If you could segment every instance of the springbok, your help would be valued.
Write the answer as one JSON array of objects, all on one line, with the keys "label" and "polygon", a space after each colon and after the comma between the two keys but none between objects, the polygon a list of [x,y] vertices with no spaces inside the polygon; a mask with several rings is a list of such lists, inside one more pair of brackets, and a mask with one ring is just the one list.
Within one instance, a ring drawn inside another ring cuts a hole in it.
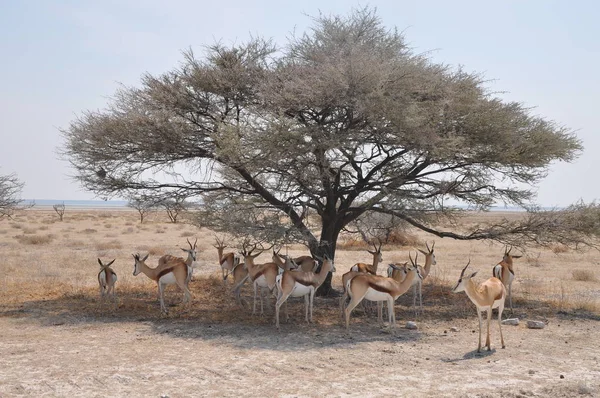
[{"label": "springbok", "polygon": [[224,249],[227,247],[224,242],[224,239],[218,240],[220,239],[215,235],[216,244],[212,246],[217,249],[218,253],[218,259],[222,272],[223,284],[226,285],[227,283],[227,279],[229,275],[240,260],[233,252],[224,253]]},{"label": "springbok", "polygon": [[[317,261],[311,256],[305,255],[290,259],[293,263],[297,265],[297,269],[306,272],[313,272],[317,269],[318,265],[318,261]],[[273,248],[273,262],[279,263],[276,257],[286,260],[290,256],[284,255],[279,254],[281,248],[276,251]]]},{"label": "springbok", "polygon": [[280,249],[276,251],[273,247],[272,261],[278,265],[280,273],[287,270],[302,270],[299,265],[299,264],[294,261],[290,256],[284,255],[279,254]]},{"label": "springbok", "polygon": [[312,322],[313,306],[314,295],[316,290],[325,280],[329,272],[336,272],[333,260],[325,256],[323,263],[319,272],[292,271],[288,270],[284,271],[283,274],[277,276],[276,281],[278,289],[278,297],[276,305],[276,326],[279,330],[279,314],[281,305],[286,301],[286,317],[287,315],[287,301],[288,297],[305,297],[305,316],[306,322]]},{"label": "springbok", "polygon": [[163,298],[164,289],[164,285],[175,284],[184,292],[184,303],[190,302],[191,294],[188,288],[188,267],[186,263],[182,258],[170,256],[163,256],[163,257],[156,268],[151,268],[144,264],[149,255],[149,253],[141,259],[138,253],[133,255],[135,261],[133,275],[136,276],[141,272],[157,283],[161,309],[162,313],[167,313]]},{"label": "springbok", "polygon": [[511,255],[510,253],[512,250],[512,245],[509,250],[506,246],[502,261],[493,267],[493,276],[501,281],[508,290],[508,296],[511,313],[513,312],[512,297],[512,283],[515,277],[513,266],[513,259],[517,259],[523,257],[519,255]]},{"label": "springbok", "polygon": [[[425,256],[425,263],[419,270],[422,278],[415,278],[413,282],[413,306],[415,309],[415,314],[418,313],[416,305],[417,295],[418,293],[419,301],[419,306],[421,313],[423,312],[422,295],[422,285],[423,281],[430,273],[432,265],[436,265],[437,263],[434,251],[435,241],[430,248],[426,242],[427,251],[416,249]],[[406,269],[400,265],[396,264],[389,264],[388,269],[388,276],[400,282],[406,275]]]},{"label": "springbok", "polygon": [[112,295],[113,298],[116,298],[115,288],[115,284],[117,280],[117,276],[115,272],[109,267],[114,263],[116,259],[114,259],[107,264],[103,264],[99,257],[98,262],[101,268],[97,276],[100,291],[101,299],[105,299],[105,295],[108,296]]},{"label": "springbok", "polygon": [[501,324],[501,319],[506,297],[506,289],[503,283],[497,277],[492,277],[478,285],[472,279],[477,273],[477,271],[469,275],[464,274],[470,263],[470,259],[467,264],[463,269],[456,285],[452,290],[455,293],[465,291],[470,300],[475,304],[479,321],[479,342],[477,352],[481,352],[481,346],[482,312],[487,310],[487,330],[486,345],[489,351],[491,350],[490,343],[490,325],[493,308],[498,308],[498,324],[500,333],[502,348],[506,348],[503,338]]},{"label": "springbok", "polygon": [[358,273],[348,280],[346,290],[351,299],[345,310],[346,329],[348,330],[351,311],[364,299],[377,302],[386,301],[388,305],[388,318],[391,331],[395,326],[396,320],[395,316],[394,305],[395,300],[409,289],[413,282],[414,278],[419,277],[419,269],[417,265],[417,258],[413,261],[412,257],[409,252],[409,257],[412,264],[408,268],[408,275],[401,283],[391,278],[365,273]]},{"label": "springbok", "polygon": [[343,315],[343,309],[346,304],[348,297],[348,293],[346,288],[347,282],[351,279],[358,273],[366,273],[374,275],[377,275],[378,264],[383,261],[381,250],[381,242],[378,248],[373,242],[374,249],[376,250],[372,251],[367,249],[367,252],[373,256],[372,264],[362,263],[357,263],[352,266],[349,271],[342,275],[342,285],[344,290],[341,298],[340,299],[340,307],[342,310],[342,317]]},{"label": "springbok", "polygon": [[[261,314],[264,314],[262,289],[267,288],[270,292],[267,294],[272,294],[274,289],[276,286],[276,277],[279,273],[279,268],[276,263],[273,262],[261,264],[255,264],[254,259],[260,255],[262,251],[256,254],[252,254],[255,249],[256,251],[256,244],[249,251],[245,243],[240,253],[244,258],[244,265],[247,269],[249,278],[253,281],[254,293],[253,314],[256,314],[256,297],[261,289],[260,296]],[[241,283],[234,287],[234,290],[240,287]]]}]

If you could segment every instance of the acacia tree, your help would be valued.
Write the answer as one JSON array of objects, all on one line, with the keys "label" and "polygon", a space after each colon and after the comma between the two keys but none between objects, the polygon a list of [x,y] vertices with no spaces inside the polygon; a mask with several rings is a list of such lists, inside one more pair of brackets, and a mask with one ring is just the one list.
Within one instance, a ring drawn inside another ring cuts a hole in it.
[{"label": "acacia tree", "polygon": [[14,211],[18,209],[21,202],[20,196],[24,183],[19,180],[15,174],[10,174],[6,175],[0,175],[0,219],[5,217],[10,218]]},{"label": "acacia tree", "polygon": [[[64,153],[84,187],[106,197],[129,190],[152,192],[175,192],[202,199],[204,224],[235,234],[247,234],[264,241],[291,239],[305,242],[313,255],[334,257],[339,235],[347,226],[373,213],[384,214],[440,237],[460,239],[488,239],[507,243],[592,242],[586,239],[598,226],[579,222],[580,212],[538,212],[533,204],[536,183],[545,176],[553,161],[572,161],[583,147],[571,130],[536,115],[519,103],[502,101],[487,89],[482,75],[439,64],[411,51],[398,31],[385,28],[373,10],[366,7],[344,16],[318,16],[309,32],[292,38],[279,50],[269,41],[255,37],[244,44],[228,47],[218,44],[209,47],[201,58],[188,51],[181,66],[160,76],[144,75],[140,88],[121,88],[106,111],[86,112],[63,131],[66,139]],[[447,205],[448,201],[484,210],[498,202],[529,208],[530,216],[518,221],[472,228],[439,228],[440,217],[447,223],[459,210]],[[155,179],[153,172],[167,170],[172,178]],[[583,208],[598,215],[595,203]],[[570,229],[560,222],[568,220],[577,227]],[[319,225],[308,225],[316,216]],[[329,290],[329,278],[323,288]]]},{"label": "acacia tree", "polygon": [[134,209],[138,212],[140,219],[140,223],[143,223],[146,216],[154,210],[156,206],[156,202],[144,195],[139,195],[135,196],[131,196],[128,202],[128,206]]}]

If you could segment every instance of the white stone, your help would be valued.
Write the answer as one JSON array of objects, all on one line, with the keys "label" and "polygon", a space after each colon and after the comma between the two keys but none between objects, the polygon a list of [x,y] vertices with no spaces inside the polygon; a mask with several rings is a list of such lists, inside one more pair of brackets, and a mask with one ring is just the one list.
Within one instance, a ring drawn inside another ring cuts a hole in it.
[{"label": "white stone", "polygon": [[511,325],[515,326],[519,325],[519,319],[517,318],[510,318],[502,321],[502,324],[505,325]]},{"label": "white stone", "polygon": [[418,329],[418,327],[416,323],[412,321],[409,321],[407,322],[405,327],[408,329]]},{"label": "white stone", "polygon": [[460,329],[456,327],[452,327],[451,326],[450,331],[454,332],[458,332],[459,330]]},{"label": "white stone", "polygon": [[528,321],[527,322],[527,327],[531,329],[541,329],[545,328],[546,324],[542,321],[538,321],[530,320]]}]

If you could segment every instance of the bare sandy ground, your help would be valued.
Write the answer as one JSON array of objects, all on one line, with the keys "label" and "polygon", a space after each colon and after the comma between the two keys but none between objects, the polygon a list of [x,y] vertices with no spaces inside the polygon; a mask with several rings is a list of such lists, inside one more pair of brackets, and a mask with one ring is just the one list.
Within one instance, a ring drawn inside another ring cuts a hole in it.
[{"label": "bare sandy ground", "polygon": [[[0,223],[0,367],[0,397],[159,397],[220,396],[291,397],[387,397],[568,397],[597,396],[600,392],[600,334],[598,309],[599,285],[594,273],[600,260],[597,253],[586,254],[541,252],[516,264],[517,279],[513,288],[520,326],[503,326],[507,349],[500,349],[497,324],[492,324],[492,351],[477,354],[477,320],[474,307],[463,294],[450,294],[448,285],[456,280],[467,252],[485,273],[501,248],[478,243],[436,242],[438,265],[432,270],[432,280],[424,284],[424,315],[416,319],[411,309],[412,293],[400,298],[396,306],[398,325],[395,335],[379,327],[373,314],[365,315],[360,308],[354,312],[349,333],[342,329],[337,299],[315,299],[315,325],[304,324],[302,302],[290,302],[291,318],[277,333],[271,307],[264,316],[252,316],[246,309],[238,308],[215,276],[220,273],[214,262],[213,235],[192,227],[155,222],[138,226],[134,216],[81,214],[63,223],[52,222],[52,214],[28,213],[20,220]],[[187,237],[199,236],[201,269],[191,284],[193,301],[189,307],[181,305],[181,295],[174,286],[166,292],[170,315],[161,317],[154,284],[143,276],[133,277],[131,252],[149,250],[154,260],[164,253],[179,253]],[[116,260],[118,303],[99,303],[96,284],[97,256]],[[358,259],[369,260],[359,251],[338,251],[335,265],[342,272]],[[385,262],[403,260],[408,249],[386,249]],[[547,327],[542,330],[526,329],[525,319],[546,319]],[[31,244],[21,236],[49,235],[49,243]],[[573,280],[571,269],[590,271],[589,281]],[[419,330],[408,330],[403,327],[407,320],[416,320]],[[249,300],[251,292],[247,286],[242,294]],[[333,283],[339,285],[340,271]]]}]

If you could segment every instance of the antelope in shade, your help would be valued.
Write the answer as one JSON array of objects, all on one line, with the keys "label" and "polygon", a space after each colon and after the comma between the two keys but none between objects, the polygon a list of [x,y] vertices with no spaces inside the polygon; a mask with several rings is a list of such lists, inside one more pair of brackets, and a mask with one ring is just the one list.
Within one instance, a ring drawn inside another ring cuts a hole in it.
[{"label": "antelope in shade", "polygon": [[103,264],[99,257],[98,262],[100,266],[100,270],[97,276],[98,279],[101,298],[104,300],[105,296],[110,296],[112,292],[112,297],[115,298],[116,297],[115,288],[115,284],[117,280],[117,276],[110,266],[114,263],[116,259],[114,259],[107,264]]},{"label": "antelope in shade", "polygon": [[276,281],[278,289],[278,297],[276,305],[276,326],[279,330],[279,314],[281,305],[285,302],[287,308],[287,301],[288,297],[305,297],[305,318],[307,322],[312,322],[313,305],[314,295],[316,290],[325,280],[329,272],[335,272],[335,268],[334,261],[325,256],[323,263],[319,272],[292,271],[288,270],[284,271],[283,274],[277,276]]},{"label": "antelope in shade", "polygon": [[[422,278],[415,278],[413,282],[413,305],[416,314],[418,312],[416,307],[417,293],[419,298],[419,306],[421,313],[423,312],[422,297],[422,282],[430,273],[432,265],[436,265],[437,263],[434,251],[435,241],[430,248],[426,242],[427,251],[416,249],[425,256],[425,263],[419,270]],[[405,268],[401,267],[393,268],[393,264],[389,264],[388,269],[388,276],[400,281],[406,276]]]},{"label": "antelope in shade", "polygon": [[477,271],[469,275],[464,274],[470,263],[470,259],[467,264],[463,269],[456,285],[452,290],[455,293],[465,291],[470,300],[475,304],[479,321],[479,342],[477,352],[481,352],[481,340],[482,318],[481,313],[487,310],[487,330],[486,345],[489,351],[491,350],[490,343],[490,325],[493,308],[498,308],[498,324],[500,333],[502,348],[505,348],[502,332],[501,323],[501,319],[506,297],[506,289],[503,283],[497,277],[492,277],[478,285],[472,279],[477,273]]},{"label": "antelope in shade", "polygon": [[372,264],[362,263],[357,263],[352,266],[349,272],[342,275],[342,284],[344,291],[342,296],[340,300],[340,307],[343,308],[348,298],[348,293],[346,289],[347,282],[351,279],[358,273],[368,273],[376,276],[377,272],[378,264],[383,261],[381,250],[382,243],[380,243],[378,248],[375,244],[373,244],[375,251],[367,250],[367,252],[373,256]]},{"label": "antelope in shade", "polygon": [[350,271],[357,272],[364,272],[376,275],[377,273],[378,264],[383,261],[381,250],[382,245],[380,242],[379,246],[373,245],[375,249],[374,251],[368,250],[366,251],[373,256],[372,264],[360,263],[355,264],[351,267]]},{"label": "antelope in shade", "polygon": [[[256,298],[260,289],[267,288],[271,294],[276,286],[276,277],[279,273],[279,268],[276,263],[273,262],[261,264],[255,264],[254,259],[260,255],[262,251],[256,254],[252,254],[256,248],[256,244],[249,251],[246,244],[244,244],[241,252],[240,253],[244,258],[244,266],[247,268],[249,279],[253,281],[254,293],[253,314],[256,314]],[[263,296],[261,291],[260,293],[261,314],[264,314],[263,303]],[[237,285],[234,289],[238,287]]]},{"label": "antelope in shade", "polygon": [[512,247],[509,250],[506,246],[504,255],[502,261],[493,267],[493,276],[501,281],[508,290],[508,296],[511,313],[513,312],[512,297],[511,291],[512,289],[512,283],[515,277],[513,266],[513,259],[517,259],[523,257],[519,255],[511,255]]},{"label": "antelope in shade", "polygon": [[273,249],[272,261],[278,265],[279,269],[279,274],[287,270],[300,270],[299,265],[290,257],[286,255],[280,255],[278,250]]},{"label": "antelope in shade", "polygon": [[240,259],[232,252],[224,253],[224,249],[227,247],[224,242],[224,238],[220,240],[217,236],[215,236],[216,244],[212,246],[217,249],[218,255],[218,259],[222,272],[222,276],[224,285],[228,284],[227,283],[227,279],[229,275],[237,264],[239,264]]},{"label": "antelope in shade", "polygon": [[241,263],[239,256],[235,256],[235,260],[233,269],[228,273],[233,276],[233,283],[234,287],[231,290],[235,297],[237,305],[243,306],[241,296],[241,288],[245,282],[249,279],[248,270],[244,263]]},{"label": "antelope in shade", "polygon": [[371,301],[379,302],[386,301],[388,304],[388,316],[390,327],[393,331],[396,321],[395,317],[394,304],[395,300],[409,289],[415,277],[419,277],[419,269],[416,263],[417,259],[413,261],[409,252],[409,257],[412,264],[408,268],[408,275],[401,283],[391,278],[365,273],[358,273],[348,280],[346,290],[351,299],[345,310],[346,329],[348,330],[351,311],[364,299]]},{"label": "antelope in shade", "polygon": [[305,256],[301,256],[294,258],[290,258],[286,255],[279,254],[281,249],[277,250],[273,249],[273,255],[272,260],[278,264],[283,260],[284,261],[289,258],[294,265],[296,263],[296,268],[303,271],[308,272],[314,272],[318,266],[318,262],[313,257],[304,255]]},{"label": "antelope in shade", "polygon": [[184,293],[184,303],[190,302],[191,294],[188,288],[188,274],[189,270],[187,264],[182,258],[170,256],[163,256],[159,262],[159,265],[155,268],[150,268],[145,264],[148,254],[142,258],[137,253],[133,255],[135,261],[133,275],[136,276],[142,273],[157,283],[161,309],[162,313],[168,313],[165,306],[163,294],[165,285],[176,284]]}]

